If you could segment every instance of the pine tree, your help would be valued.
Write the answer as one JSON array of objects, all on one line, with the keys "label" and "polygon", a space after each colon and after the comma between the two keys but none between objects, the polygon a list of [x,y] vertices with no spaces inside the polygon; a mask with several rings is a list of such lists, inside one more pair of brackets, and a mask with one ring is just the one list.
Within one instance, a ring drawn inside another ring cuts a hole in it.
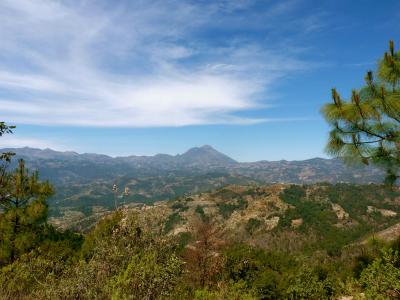
[{"label": "pine tree", "polygon": [[[0,137],[4,135],[5,134],[12,134],[15,127],[15,126],[8,125],[4,122],[0,122]],[[5,153],[0,153],[0,161],[5,162],[9,162],[14,153],[10,152],[3,152]]]},{"label": "pine tree", "polygon": [[359,90],[352,90],[351,100],[343,100],[335,89],[332,89],[332,102],[323,106],[322,112],[326,120],[331,126],[330,136],[325,151],[332,156],[343,158],[347,162],[361,162],[367,165],[372,164],[383,168],[387,174],[385,181],[388,184],[393,185],[400,175],[400,51],[395,52],[394,42],[390,41],[389,50],[379,62],[375,80],[372,70],[368,72],[365,78],[366,85]]},{"label": "pine tree", "polygon": [[47,208],[46,199],[53,194],[53,187],[47,182],[39,181],[37,172],[30,173],[26,168],[23,160],[19,160],[18,168],[13,172],[4,174],[0,188],[0,264],[11,263],[22,254],[34,247],[39,240],[42,226],[47,221]]},{"label": "pine tree", "polygon": [[[10,162],[12,157],[16,153],[8,152],[2,152],[4,153],[0,153],[0,191],[5,181],[4,180],[6,176],[7,170],[7,168]],[[6,134],[12,134],[15,127],[16,126],[12,126],[8,125],[4,122],[0,122],[0,137],[1,137]]]}]

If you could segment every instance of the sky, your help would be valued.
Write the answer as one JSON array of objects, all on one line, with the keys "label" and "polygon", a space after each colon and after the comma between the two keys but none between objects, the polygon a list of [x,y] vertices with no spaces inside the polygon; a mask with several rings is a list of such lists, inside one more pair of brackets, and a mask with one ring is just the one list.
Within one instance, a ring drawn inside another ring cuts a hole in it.
[{"label": "sky", "polygon": [[79,1],[65,0],[0,0],[0,120],[17,126],[14,134],[0,137],[0,147],[31,147],[107,154],[112,156],[131,155],[178,154],[194,146],[209,145],[239,161],[276,160],[299,160],[325,156],[324,149],[329,129],[320,113],[321,106],[330,101],[331,88],[336,87],[343,97],[349,97],[352,88],[361,88],[366,71],[375,69],[378,60],[386,50],[391,38],[400,47],[400,0],[346,0],[283,0],[279,1],[233,0],[192,0],[92,0]]}]

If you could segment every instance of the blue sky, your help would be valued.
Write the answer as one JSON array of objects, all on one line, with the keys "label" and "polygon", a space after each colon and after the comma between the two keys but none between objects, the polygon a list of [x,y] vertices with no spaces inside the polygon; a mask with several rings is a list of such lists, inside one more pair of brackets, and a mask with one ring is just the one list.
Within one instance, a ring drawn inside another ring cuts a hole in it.
[{"label": "blue sky", "polygon": [[260,1],[192,1],[176,0],[142,1],[78,1],[0,0],[0,119],[16,125],[15,135],[0,138],[0,147],[23,146],[102,153],[112,155],[181,153],[191,147],[208,144],[240,161],[305,159],[323,155],[328,129],[319,112],[321,106],[330,99],[330,88],[337,87],[343,96],[348,96],[353,88],[361,87],[365,71],[375,68],[376,62],[386,49],[390,38],[400,45],[400,2],[396,0],[375,1],[369,0],[308,1],[304,0]]}]

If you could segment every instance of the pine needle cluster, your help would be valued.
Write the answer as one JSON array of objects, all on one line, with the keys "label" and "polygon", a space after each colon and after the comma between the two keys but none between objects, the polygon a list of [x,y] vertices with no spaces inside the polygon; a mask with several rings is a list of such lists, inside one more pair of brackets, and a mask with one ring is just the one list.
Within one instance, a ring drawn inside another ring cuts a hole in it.
[{"label": "pine needle cluster", "polygon": [[342,158],[349,163],[360,162],[367,165],[372,164],[383,168],[387,174],[385,181],[388,185],[393,185],[400,175],[400,51],[395,52],[394,41],[389,41],[389,51],[385,53],[383,58],[379,60],[376,77],[372,71],[368,71],[365,77],[365,85],[361,89],[352,91],[350,99],[344,100],[339,94],[336,89],[332,89],[332,102],[324,105],[322,109],[322,113],[331,128],[326,150],[329,155]]}]

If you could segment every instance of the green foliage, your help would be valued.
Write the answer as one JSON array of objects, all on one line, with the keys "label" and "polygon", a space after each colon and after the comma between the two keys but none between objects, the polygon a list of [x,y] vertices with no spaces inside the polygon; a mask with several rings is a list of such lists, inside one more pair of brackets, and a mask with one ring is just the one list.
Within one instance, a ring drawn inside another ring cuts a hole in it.
[{"label": "green foliage", "polygon": [[[89,235],[91,241],[85,241],[85,250],[80,259],[77,254],[71,259],[62,262],[59,268],[55,269],[50,266],[43,271],[44,275],[36,278],[36,282],[29,277],[26,281],[32,286],[21,299],[32,297],[37,299],[157,299],[168,296],[174,292],[179,278],[181,278],[183,264],[177,255],[178,241],[159,234],[153,227],[148,227],[147,220],[138,215],[123,216],[119,210],[106,218]],[[31,252],[32,259],[28,267],[34,267],[36,258],[45,258],[47,264],[58,262],[62,258],[56,257],[48,257],[43,254]],[[0,291],[0,298],[6,294]],[[152,222],[157,221],[153,218]]]},{"label": "green foliage", "polygon": [[17,260],[0,269],[0,299],[42,299],[40,295],[47,286],[43,283],[52,278],[62,275],[63,271],[78,259],[77,254],[82,243],[82,236],[78,234],[70,232],[61,232],[56,230],[51,226],[47,225],[43,230],[41,243],[29,253],[24,254]]},{"label": "green foliage", "polygon": [[287,299],[307,299],[314,300],[331,299],[335,292],[335,283],[331,279],[324,276],[320,276],[317,272],[309,270],[307,266],[304,266],[296,275],[292,280],[286,292]]},{"label": "green foliage", "polygon": [[218,205],[219,213],[225,218],[229,218],[230,216],[238,207],[236,204],[224,203],[219,203]]},{"label": "green foliage", "polygon": [[217,205],[219,212],[225,219],[229,218],[234,211],[239,209],[243,209],[247,207],[247,201],[243,199],[241,195],[231,190],[232,189],[223,188],[214,193],[213,196],[216,197],[220,198],[223,202],[218,203]]},{"label": "green foliage", "polygon": [[[15,129],[15,127],[16,126],[8,125],[4,122],[0,122],[0,137],[4,135],[5,134],[11,134],[13,133],[13,129]],[[0,153],[0,162],[4,162],[9,163],[13,155],[14,157],[15,153],[9,152],[3,152],[5,153]],[[1,165],[2,171],[3,172],[4,172],[5,165]],[[3,175],[5,174],[1,174]]]},{"label": "green foliage", "polygon": [[248,204],[247,201],[240,197],[240,198],[237,199],[236,198],[234,203],[218,203],[217,206],[219,210],[219,212],[225,219],[230,217],[232,213],[236,210],[238,210],[246,208]]},{"label": "green foliage", "polygon": [[367,299],[392,299],[400,297],[400,257],[398,252],[391,249],[383,250],[382,256],[373,261],[369,266],[362,271],[360,278],[360,283],[364,288]]},{"label": "green foliage", "polygon": [[147,253],[142,253],[134,255],[130,260],[125,270],[124,270],[113,279],[112,288],[113,292],[112,299],[132,299],[132,295],[137,299],[155,299],[164,298],[170,295],[178,281],[183,270],[183,263],[179,258],[174,255],[168,257],[164,257],[158,252],[153,250]]},{"label": "green foliage", "polygon": [[234,199],[239,195],[230,189],[224,188],[223,188],[214,193],[214,196],[217,197],[221,198],[223,200],[228,201]]},{"label": "green foliage", "polygon": [[164,228],[164,232],[167,233],[171,231],[175,225],[182,221],[182,218],[179,213],[175,212],[168,216],[167,220],[166,220]]},{"label": "green foliage", "polygon": [[179,202],[175,202],[171,207],[172,209],[181,211],[182,212],[187,210],[188,208],[188,206],[183,203]]},{"label": "green foliage", "polygon": [[278,253],[269,252],[246,245],[242,244],[237,244],[228,248],[225,252],[225,258],[224,277],[227,281],[240,283],[245,286],[261,299],[281,299],[285,288],[283,278],[286,278],[283,274],[291,272],[296,265],[292,257]]},{"label": "green foliage", "polygon": [[47,219],[47,208],[46,199],[53,194],[53,187],[47,182],[43,182],[39,181],[37,172],[30,174],[28,170],[25,168],[24,161],[20,159],[18,168],[12,173],[6,174],[2,179],[2,184],[0,194],[0,208],[2,209],[0,221],[0,265],[12,262],[19,256],[33,248],[38,242],[40,238],[41,227],[44,225]]},{"label": "green foliage", "polygon": [[200,217],[203,222],[206,222],[208,220],[208,216],[206,215],[202,206],[197,205],[195,211]]},{"label": "green foliage", "polygon": [[31,299],[40,287],[38,285],[38,281],[43,279],[52,272],[57,273],[57,271],[63,268],[63,263],[44,259],[40,257],[36,257],[29,255],[28,257],[24,257],[21,259],[0,269],[0,299]]},{"label": "green foliage", "polygon": [[294,205],[301,203],[301,201],[306,195],[306,191],[304,187],[299,185],[291,185],[291,186],[287,188],[279,195],[281,199],[285,202],[289,204]]},{"label": "green foliage", "polygon": [[250,234],[252,234],[260,227],[262,223],[259,219],[251,218],[250,218],[246,224],[245,227],[246,231]]},{"label": "green foliage", "polygon": [[400,164],[398,144],[400,140],[400,52],[395,52],[393,41],[390,41],[389,50],[379,62],[377,73],[378,80],[374,80],[372,70],[368,72],[365,78],[366,84],[362,89],[352,91],[351,99],[347,102],[341,98],[335,89],[332,89],[332,95],[333,103],[327,104],[322,108],[323,115],[331,127],[330,135],[326,150],[330,155],[343,158],[349,162],[359,161],[365,164],[371,163],[379,166],[386,170],[387,174],[385,181],[389,184],[393,184],[399,176]]},{"label": "green foliage", "polygon": [[373,256],[367,253],[364,253],[360,255],[355,257],[354,265],[353,270],[355,278],[359,279],[364,269],[366,268],[373,262],[374,258]]},{"label": "green foliage", "polygon": [[257,277],[253,284],[253,288],[255,292],[260,299],[270,300],[279,299],[283,299],[283,293],[282,289],[280,285],[281,278],[281,274],[277,272],[270,270],[266,270],[260,273]]},{"label": "green foliage", "polygon": [[192,238],[192,234],[189,232],[182,232],[178,234],[178,249],[177,247],[178,252],[182,252],[189,243]]},{"label": "green foliage", "polygon": [[[17,259],[0,268],[0,299],[233,299],[338,299],[344,295],[357,297],[362,291],[368,299],[392,299],[398,297],[400,277],[399,240],[388,244],[375,239],[363,245],[357,244],[356,239],[375,226],[368,227],[361,221],[381,223],[385,220],[376,220],[365,211],[367,205],[394,208],[390,206],[399,199],[399,192],[383,189],[378,186],[355,187],[350,185],[324,185],[317,186],[290,186],[279,196],[292,206],[283,217],[289,225],[291,218],[304,218],[304,224],[297,229],[281,226],[266,239],[269,243],[276,235],[280,235],[280,241],[289,243],[298,237],[304,237],[306,242],[305,249],[290,251],[256,247],[220,231],[211,218],[192,231],[173,235],[169,233],[177,222],[182,222],[178,211],[166,218],[153,210],[146,211],[120,210],[103,217],[89,233],[83,235],[69,231],[61,232],[41,221],[35,230],[36,238],[35,244],[19,255]],[[341,205],[360,224],[341,228],[334,226],[338,221],[331,208],[328,200]],[[245,226],[249,232],[254,232],[262,220],[253,218]],[[244,207],[246,203],[241,201],[240,194],[235,194],[235,199],[228,200],[230,204]],[[204,211],[200,206],[194,210],[201,216]],[[351,204],[357,196],[362,204]],[[178,205],[175,209],[179,211],[185,206]],[[317,239],[308,238],[313,233]]]},{"label": "green foliage", "polygon": [[257,273],[265,267],[265,253],[260,249],[256,249],[250,246],[242,244],[238,244],[228,248],[225,252],[225,269],[224,273],[226,278],[231,280],[238,281],[253,282]]},{"label": "green foliage", "polygon": [[298,218],[303,218],[303,223],[302,230],[306,230],[312,228],[322,233],[328,230],[332,230],[332,226],[337,220],[336,216],[327,203],[319,201],[314,201],[305,198],[305,187],[294,185],[284,190],[280,195],[280,198],[287,203],[295,207],[294,209],[289,209],[285,215],[280,219],[280,226],[285,227],[291,226],[290,220]]},{"label": "green foliage", "polygon": [[93,230],[88,234],[87,234],[81,249],[81,257],[86,260],[91,258],[95,254],[94,251],[99,243],[101,243],[105,238],[110,236],[113,232],[119,228],[119,224],[122,218],[122,214],[119,210],[111,215],[99,221]]},{"label": "green foliage", "polygon": [[196,300],[214,300],[218,299],[235,300],[239,299],[244,300],[254,300],[259,299],[253,291],[247,289],[243,282],[232,283],[224,284],[216,290],[203,289],[195,291],[194,298]]},{"label": "green foliage", "polygon": [[[279,195],[281,199],[292,206],[280,218],[276,232],[282,235],[282,231],[295,230],[303,234],[316,235],[315,243],[308,241],[303,250],[314,251],[318,249],[322,249],[327,251],[332,255],[339,255],[343,247],[361,238],[374,231],[378,231],[382,228],[387,227],[400,221],[399,217],[385,217],[379,212],[371,213],[367,213],[367,206],[372,206],[392,210],[399,213],[399,207],[395,205],[396,199],[400,194],[398,190],[394,190],[381,185],[365,185],[361,186],[350,184],[321,184],[317,186],[302,186],[294,185],[287,188]],[[331,206],[332,203],[340,205],[349,216],[343,220],[339,220]],[[292,228],[291,221],[299,218],[303,219],[303,224],[297,228]],[[305,192],[307,188],[307,196]]]},{"label": "green foliage", "polygon": [[385,199],[394,199],[400,195],[399,191],[394,191],[383,186],[375,185],[363,185],[361,186],[349,184],[338,184],[334,185],[328,185],[321,196],[326,196],[331,202],[339,204],[344,210],[350,214],[350,217],[362,223],[362,217],[365,213],[367,206],[377,206],[388,209],[395,210],[395,212],[398,208],[392,206],[385,201]]}]

